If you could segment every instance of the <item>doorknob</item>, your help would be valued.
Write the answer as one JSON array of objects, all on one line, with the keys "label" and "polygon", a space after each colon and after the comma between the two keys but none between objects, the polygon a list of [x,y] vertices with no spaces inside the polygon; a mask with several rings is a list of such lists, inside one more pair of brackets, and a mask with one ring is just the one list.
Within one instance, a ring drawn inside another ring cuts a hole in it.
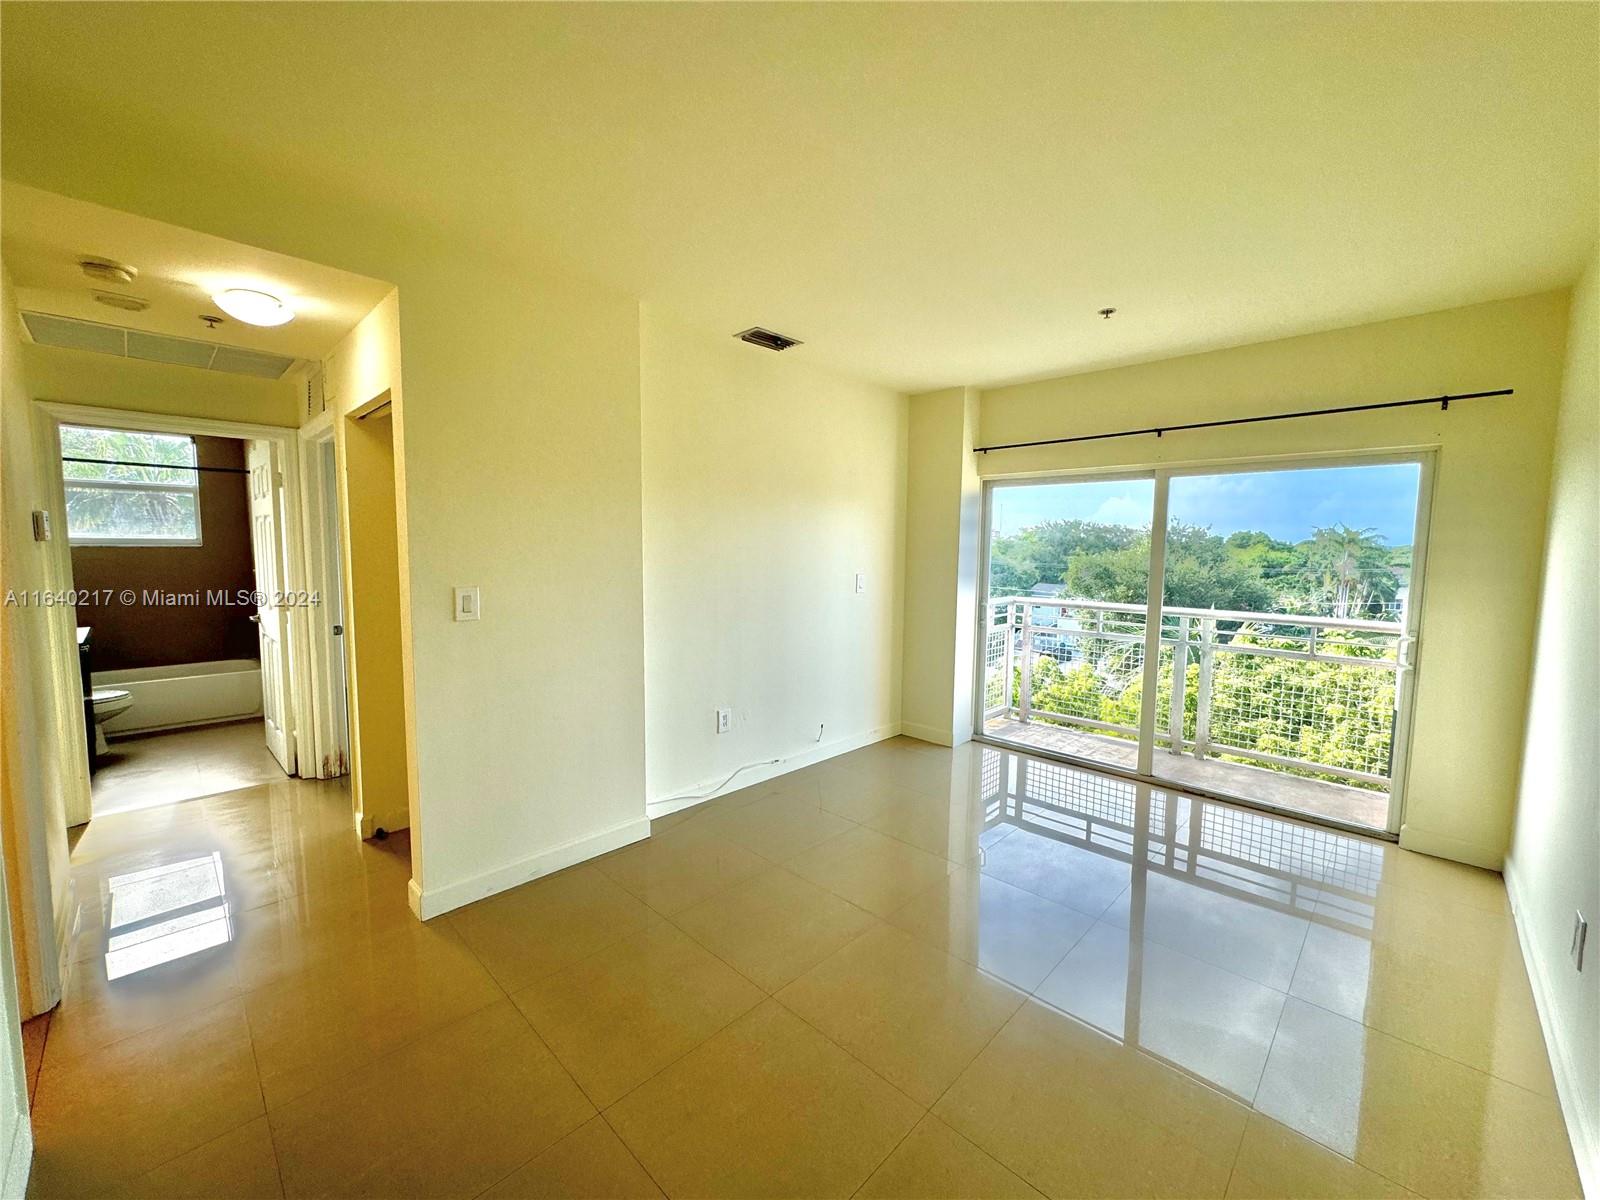
[{"label": "doorknob", "polygon": [[253,613],[248,618],[251,622],[259,624],[261,619],[259,614]]},{"label": "doorknob", "polygon": [[334,636],[342,636],[344,630],[342,624],[335,624],[332,628],[332,632]]}]

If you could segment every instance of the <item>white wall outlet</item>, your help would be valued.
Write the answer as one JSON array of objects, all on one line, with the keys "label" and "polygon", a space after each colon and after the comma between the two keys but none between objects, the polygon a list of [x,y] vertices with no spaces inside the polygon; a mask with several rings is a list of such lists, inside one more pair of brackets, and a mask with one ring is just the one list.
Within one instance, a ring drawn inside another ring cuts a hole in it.
[{"label": "white wall outlet", "polygon": [[856,594],[864,594],[866,590],[866,577],[865,573],[859,572],[854,575],[854,590]]},{"label": "white wall outlet", "polygon": [[34,510],[31,515],[33,535],[34,541],[43,542],[51,539],[49,511],[45,510]]},{"label": "white wall outlet", "polygon": [[730,733],[732,725],[732,709],[728,707],[720,707],[715,710],[716,722],[716,733],[721,734]]},{"label": "white wall outlet", "polygon": [[458,587],[453,590],[454,604],[454,621],[479,621],[481,612],[480,589],[475,587]]},{"label": "white wall outlet", "polygon": [[1580,911],[1575,911],[1575,917],[1570,952],[1576,970],[1582,972],[1583,966],[1587,935],[1587,920]]}]

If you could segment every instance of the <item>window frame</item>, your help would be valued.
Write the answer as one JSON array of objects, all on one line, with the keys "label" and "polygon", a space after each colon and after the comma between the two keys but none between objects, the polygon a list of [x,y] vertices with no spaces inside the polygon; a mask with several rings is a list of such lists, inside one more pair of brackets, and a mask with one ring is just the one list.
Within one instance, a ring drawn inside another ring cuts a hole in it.
[{"label": "window frame", "polygon": [[[190,444],[192,464],[149,463],[151,467],[185,471],[192,477],[189,483],[77,478],[67,474],[68,457],[64,446],[60,448],[65,522],[68,547],[163,547],[196,548],[204,545],[198,445],[194,435],[106,427],[62,422],[58,433],[58,447],[61,441],[60,432],[73,429],[94,433],[107,433],[168,439],[185,438]],[[75,536],[71,530],[70,497],[75,488],[114,491],[188,494],[194,497],[194,535],[190,537],[110,537],[102,535]]]}]

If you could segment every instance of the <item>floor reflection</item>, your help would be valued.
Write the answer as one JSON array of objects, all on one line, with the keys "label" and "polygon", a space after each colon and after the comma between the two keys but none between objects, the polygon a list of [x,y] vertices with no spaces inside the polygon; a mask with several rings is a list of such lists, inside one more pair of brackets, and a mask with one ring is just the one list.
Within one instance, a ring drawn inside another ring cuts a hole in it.
[{"label": "floor reflection", "polygon": [[111,981],[227,943],[234,936],[220,852],[107,878],[104,899],[108,935],[105,956],[106,978]]},{"label": "floor reflection", "polygon": [[[1042,982],[1018,977],[1005,969],[1019,936],[1000,897],[979,896],[976,962],[1064,1013],[1248,1102],[1256,1095],[1312,922],[1348,941],[1349,987],[1365,987],[1364,959],[1386,848],[1381,843],[992,748],[983,749],[980,773],[985,822],[980,844],[984,880],[1013,885],[1093,919]],[[990,931],[1003,953],[986,956],[981,942]]]}]

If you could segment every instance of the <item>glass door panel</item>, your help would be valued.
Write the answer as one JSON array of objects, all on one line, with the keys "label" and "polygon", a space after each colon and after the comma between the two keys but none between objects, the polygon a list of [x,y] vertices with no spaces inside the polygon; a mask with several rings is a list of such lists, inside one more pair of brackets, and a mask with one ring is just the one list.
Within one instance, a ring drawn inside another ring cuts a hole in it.
[{"label": "glass door panel", "polygon": [[1137,768],[1155,479],[1146,477],[995,485],[989,495],[984,653],[983,733],[1009,743],[1131,771]]},{"label": "glass door panel", "polygon": [[1420,463],[1402,463],[1173,476],[1169,482],[1163,597],[1161,677],[1152,774],[1160,779],[1351,825],[1380,829],[1391,827],[1412,616],[1408,610],[1421,476]]}]

